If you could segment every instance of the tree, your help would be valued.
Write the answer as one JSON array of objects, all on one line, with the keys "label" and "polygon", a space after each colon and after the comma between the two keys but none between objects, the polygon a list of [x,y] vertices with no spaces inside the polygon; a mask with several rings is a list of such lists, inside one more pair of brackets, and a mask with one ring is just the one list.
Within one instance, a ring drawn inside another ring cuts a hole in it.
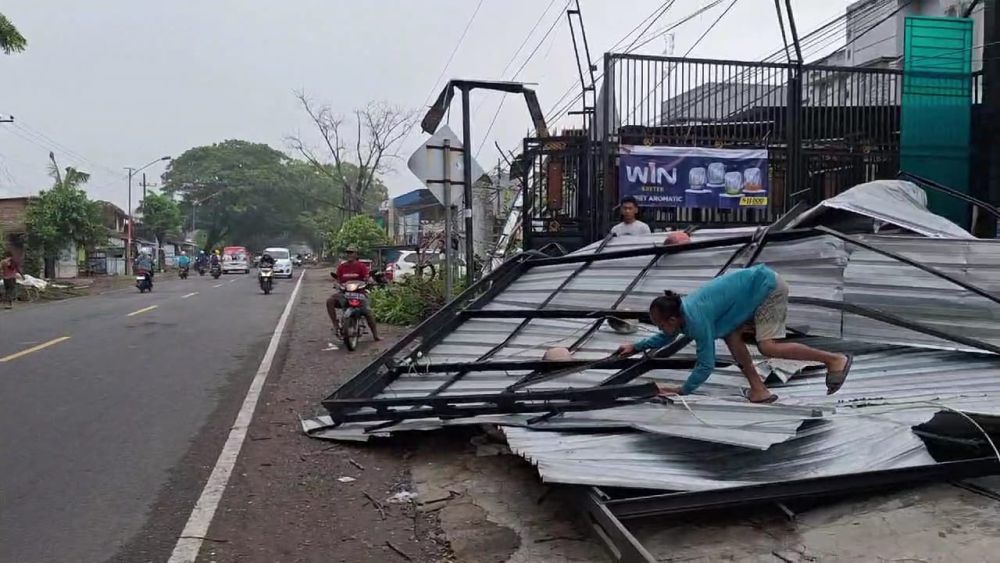
[{"label": "tree", "polygon": [[165,194],[182,196],[181,211],[186,216],[194,210],[197,217],[197,227],[206,231],[206,247],[210,248],[225,240],[249,244],[249,239],[257,239],[292,230],[297,216],[304,204],[296,195],[288,165],[289,157],[267,145],[238,140],[229,140],[221,143],[189,149],[171,162],[163,176]]},{"label": "tree", "polygon": [[7,55],[23,52],[27,45],[27,41],[8,18],[4,14],[0,13],[0,49]]},{"label": "tree", "polygon": [[288,137],[291,147],[300,154],[321,173],[343,186],[342,208],[350,217],[362,213],[366,198],[378,180],[378,176],[391,170],[392,161],[398,157],[395,151],[416,120],[416,114],[382,102],[374,102],[354,111],[354,138],[350,140],[354,148],[348,148],[349,139],[343,130],[346,124],[344,118],[334,114],[329,105],[317,105],[301,91],[295,95],[319,133],[324,148],[316,151],[300,136]]},{"label": "tree", "polygon": [[168,195],[149,192],[142,203],[142,226],[162,244],[168,232],[175,231],[180,228],[182,221],[180,209],[176,201]]},{"label": "tree", "polygon": [[370,256],[374,247],[387,243],[387,237],[383,229],[370,216],[358,215],[347,220],[329,242],[329,249],[333,252],[340,254],[349,246],[353,245],[357,247],[361,256]]},{"label": "tree", "polygon": [[90,247],[107,241],[108,232],[104,225],[100,204],[89,199],[85,191],[80,187],[89,180],[89,174],[67,166],[64,174],[60,172],[54,156],[51,152],[49,171],[55,182],[51,189],[41,191],[38,196],[32,199],[26,210],[26,220],[29,246],[40,252],[42,257],[49,259],[57,257],[60,251],[72,242],[81,247]]}]

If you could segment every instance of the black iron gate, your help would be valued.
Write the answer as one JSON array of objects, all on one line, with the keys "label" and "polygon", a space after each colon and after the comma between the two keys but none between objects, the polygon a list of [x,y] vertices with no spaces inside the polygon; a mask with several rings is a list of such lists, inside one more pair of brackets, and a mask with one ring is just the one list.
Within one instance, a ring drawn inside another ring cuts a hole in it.
[{"label": "black iron gate", "polygon": [[865,181],[895,177],[899,169],[900,127],[903,72],[889,60],[878,63],[882,67],[850,67],[845,54],[833,54],[820,64],[753,62],[623,54],[606,54],[598,121],[589,133],[525,141],[525,154],[532,165],[525,172],[526,200],[524,219],[526,248],[536,248],[555,240],[571,248],[600,239],[617,220],[619,149],[622,145],[649,145],[768,149],[770,190],[769,208],[736,210],[668,208],[644,210],[643,219],[657,228],[678,227],[694,224],[717,227],[767,224],[800,201],[815,203]]}]

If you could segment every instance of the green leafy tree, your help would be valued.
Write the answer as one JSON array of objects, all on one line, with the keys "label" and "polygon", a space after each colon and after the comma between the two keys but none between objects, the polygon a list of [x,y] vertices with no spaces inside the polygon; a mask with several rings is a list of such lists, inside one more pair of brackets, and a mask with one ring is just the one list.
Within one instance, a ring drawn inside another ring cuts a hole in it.
[{"label": "green leafy tree", "polygon": [[57,257],[60,251],[72,242],[81,247],[91,247],[107,241],[108,232],[103,223],[103,217],[100,204],[90,199],[81,187],[89,180],[89,174],[67,166],[64,174],[60,172],[54,156],[50,153],[50,164],[49,171],[55,182],[51,189],[41,191],[38,196],[32,199],[26,210],[26,221],[29,246],[40,253],[43,258],[49,259]]},{"label": "green leafy tree", "polygon": [[301,200],[295,197],[288,165],[289,157],[267,145],[237,140],[231,140],[216,144],[192,148],[173,160],[164,175],[165,193],[181,195],[181,211],[187,217],[195,206],[196,228],[206,231],[206,247],[214,247],[223,240],[250,245],[250,240],[271,236],[293,230],[298,213],[303,207]]},{"label": "green leafy tree", "polygon": [[375,246],[387,244],[387,237],[383,229],[370,216],[358,215],[346,221],[328,243],[328,248],[333,252],[340,254],[349,246],[353,245],[358,247],[359,253],[362,257],[370,257]]},{"label": "green leafy tree", "polygon": [[[339,229],[346,215],[342,202],[344,185],[334,177],[305,162],[291,158],[267,145],[238,140],[230,140],[212,145],[192,148],[173,160],[164,176],[165,193],[182,198],[179,206],[183,219],[194,216],[197,229],[204,232],[206,247],[214,247],[225,241],[256,248],[305,239],[315,248],[322,248]],[[374,181],[362,206],[366,213],[374,213],[386,196],[387,191],[382,181]],[[357,167],[345,162],[343,168],[346,174],[357,174]]]},{"label": "green leafy tree", "polygon": [[0,13],[0,49],[7,55],[23,52],[27,45],[27,41],[13,24],[4,14]]},{"label": "green leafy tree", "polygon": [[142,226],[161,243],[169,232],[177,231],[181,226],[182,218],[180,209],[176,201],[168,195],[149,192],[142,203]]}]

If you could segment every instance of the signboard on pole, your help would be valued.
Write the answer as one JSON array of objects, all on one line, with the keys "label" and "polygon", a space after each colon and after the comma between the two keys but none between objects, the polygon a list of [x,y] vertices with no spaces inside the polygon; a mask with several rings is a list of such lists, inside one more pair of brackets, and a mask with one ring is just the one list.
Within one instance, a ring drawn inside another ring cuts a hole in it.
[{"label": "signboard on pole", "polygon": [[[440,202],[445,203],[445,197],[443,192],[444,176],[444,143],[447,139],[453,153],[448,163],[449,179],[451,185],[450,204],[459,209],[464,209],[463,187],[464,183],[464,168],[461,156],[463,146],[459,138],[447,125],[443,125],[412,154],[407,163],[409,169],[432,193]],[[472,159],[472,177],[474,182],[484,174],[483,169]]]},{"label": "signboard on pole", "polygon": [[770,190],[768,172],[768,154],[766,149],[721,149],[693,147],[638,146],[623,145],[620,149],[619,172],[619,192],[622,198],[632,195],[640,206],[655,208],[673,207],[719,209],[767,208],[769,202]]}]

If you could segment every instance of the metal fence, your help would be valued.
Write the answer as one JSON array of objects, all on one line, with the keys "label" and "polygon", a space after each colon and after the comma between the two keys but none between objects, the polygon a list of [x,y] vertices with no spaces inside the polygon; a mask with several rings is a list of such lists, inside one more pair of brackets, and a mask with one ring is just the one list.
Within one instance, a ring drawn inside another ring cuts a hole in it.
[{"label": "metal fence", "polygon": [[768,223],[799,199],[819,200],[861,182],[894,174],[898,171],[900,102],[902,90],[902,71],[891,68],[862,68],[612,54],[605,58],[605,129],[611,133],[605,138],[606,198],[615,201],[618,195],[614,172],[618,144],[630,144],[768,149],[770,163],[771,207],[763,210],[661,209],[647,217],[660,226],[694,223],[730,225]]},{"label": "metal fence", "polygon": [[[524,179],[532,206],[525,206],[525,237],[549,241],[551,237],[569,239],[569,232],[578,233],[588,242],[599,239],[617,219],[618,188],[617,159],[619,145],[653,145],[728,148],[767,148],[769,161],[770,208],[731,210],[667,208],[645,210],[643,219],[659,228],[688,225],[719,226],[767,224],[799,201],[817,202],[865,181],[895,176],[899,170],[901,106],[904,72],[897,68],[870,68],[682,58],[631,54],[605,55],[604,81],[592,137],[561,137],[525,140],[525,153],[534,164]],[[982,100],[982,73],[973,74],[974,105]]]}]

